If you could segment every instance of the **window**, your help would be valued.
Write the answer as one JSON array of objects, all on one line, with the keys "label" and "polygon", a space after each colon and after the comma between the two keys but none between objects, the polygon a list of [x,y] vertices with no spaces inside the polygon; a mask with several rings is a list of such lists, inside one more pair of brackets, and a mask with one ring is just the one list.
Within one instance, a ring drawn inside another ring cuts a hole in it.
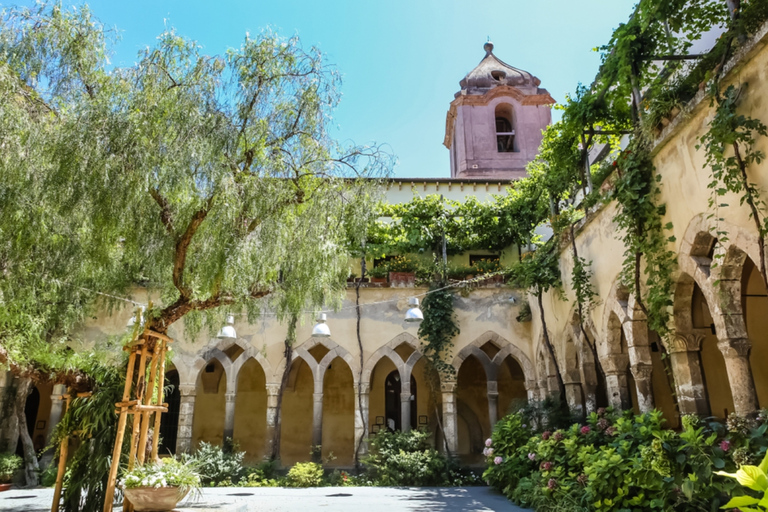
[{"label": "window", "polygon": [[498,152],[513,152],[517,151],[515,140],[514,117],[511,105],[507,104],[499,104],[495,110],[495,126]]}]

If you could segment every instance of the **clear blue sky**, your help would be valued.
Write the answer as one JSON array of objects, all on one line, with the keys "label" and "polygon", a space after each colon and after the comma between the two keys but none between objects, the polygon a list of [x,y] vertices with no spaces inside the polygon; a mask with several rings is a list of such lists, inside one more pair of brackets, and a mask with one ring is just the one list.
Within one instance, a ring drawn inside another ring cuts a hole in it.
[{"label": "clear blue sky", "polygon": [[[484,56],[482,46],[489,35],[495,45],[495,54],[505,62],[533,73],[559,102],[581,82],[590,84],[597,71],[600,56],[591,49],[607,42],[613,29],[630,15],[635,0],[318,0],[172,0],[97,0],[87,2],[105,25],[116,27],[122,34],[113,59],[115,65],[132,65],[139,49],[152,43],[167,25],[202,44],[206,52],[215,55],[240,44],[246,31],[256,34],[267,25],[288,36],[298,34],[305,45],[317,45],[343,74],[343,100],[335,115],[337,138],[361,143],[376,142],[389,144],[399,160],[394,172],[397,177],[446,177],[450,175],[448,150],[442,145],[446,112],[460,81]],[[65,0],[64,4],[81,4],[81,1]]]}]

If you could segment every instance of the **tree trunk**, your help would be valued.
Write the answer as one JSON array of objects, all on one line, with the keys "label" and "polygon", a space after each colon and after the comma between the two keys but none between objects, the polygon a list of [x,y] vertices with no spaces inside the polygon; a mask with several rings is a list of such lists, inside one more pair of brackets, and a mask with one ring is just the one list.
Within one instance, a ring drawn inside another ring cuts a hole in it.
[{"label": "tree trunk", "polygon": [[356,335],[358,343],[360,369],[358,377],[358,391],[357,395],[359,415],[363,426],[363,434],[360,438],[355,448],[354,458],[356,473],[360,474],[361,467],[360,462],[360,451],[364,442],[367,433],[368,427],[363,409],[362,388],[362,378],[364,363],[364,355],[361,334],[361,321],[360,298],[360,287],[366,275],[366,268],[365,255],[361,259],[361,279],[356,284]]},{"label": "tree trunk", "polygon": [[2,439],[0,439],[0,453],[7,452],[14,452],[18,444],[19,436],[19,428],[18,415],[16,410],[17,404],[16,396],[18,384],[18,379],[14,378],[9,378],[9,384],[4,390],[3,408],[0,412],[2,432]]},{"label": "tree trunk", "polygon": [[278,460],[280,456],[281,428],[282,423],[281,412],[282,403],[284,392],[288,382],[291,369],[292,359],[292,346],[295,339],[295,330],[297,322],[297,316],[293,315],[290,321],[289,328],[284,344],[284,355],[286,362],[278,393],[276,409],[276,421],[272,446],[272,452],[270,456],[271,461]]},{"label": "tree trunk", "polygon": [[567,409],[567,403],[564,382],[554,350],[549,337],[545,317],[542,298],[543,294],[544,293],[539,289],[536,295],[541,319],[544,342],[550,356],[555,367],[556,375],[558,383],[558,391],[560,395],[560,399],[561,405]]},{"label": "tree trunk", "polygon": [[24,460],[24,470],[27,487],[36,487],[38,484],[38,478],[39,466],[32,439],[29,434],[25,411],[26,400],[32,389],[33,384],[30,378],[21,378],[18,386],[16,398],[16,412],[18,420],[18,427],[19,437],[22,443]]}]

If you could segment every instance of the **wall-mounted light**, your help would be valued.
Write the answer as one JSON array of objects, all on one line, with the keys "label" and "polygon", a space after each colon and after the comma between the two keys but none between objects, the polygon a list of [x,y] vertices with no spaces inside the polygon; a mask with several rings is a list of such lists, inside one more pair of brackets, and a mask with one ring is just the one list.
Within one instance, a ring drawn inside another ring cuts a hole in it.
[{"label": "wall-mounted light", "polygon": [[235,339],[237,338],[236,332],[234,326],[234,316],[230,314],[227,317],[226,325],[222,327],[218,334],[217,333],[217,338],[222,339],[230,338]]},{"label": "wall-mounted light", "polygon": [[423,314],[419,307],[419,302],[418,298],[413,297],[409,299],[410,309],[406,312],[404,320],[405,322],[412,323],[420,322],[424,320]]},{"label": "wall-mounted light", "polygon": [[313,328],[311,336],[318,338],[327,338],[331,336],[330,330],[326,322],[327,318],[326,314],[322,313],[317,316],[317,324]]}]

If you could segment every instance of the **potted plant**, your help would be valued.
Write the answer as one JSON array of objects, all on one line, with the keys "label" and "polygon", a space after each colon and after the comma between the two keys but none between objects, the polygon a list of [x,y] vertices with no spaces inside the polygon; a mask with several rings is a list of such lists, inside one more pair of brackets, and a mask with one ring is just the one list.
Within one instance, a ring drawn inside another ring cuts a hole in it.
[{"label": "potted plant", "polygon": [[500,274],[502,267],[498,259],[489,257],[480,259],[474,262],[473,266],[476,270],[476,274],[480,275],[495,274],[483,280],[481,284],[487,285],[504,283],[504,276]]},{"label": "potted plant", "polygon": [[124,475],[122,485],[125,496],[133,506],[135,511],[170,511],[193,489],[200,488],[200,477],[191,465],[185,464],[172,458],[167,458],[157,462],[138,465]]},{"label": "potted plant", "polygon": [[415,283],[415,272],[419,265],[416,259],[407,255],[402,256],[398,256],[388,261],[387,265],[389,272],[389,280],[392,286],[413,286]]},{"label": "potted plant", "polygon": [[379,264],[381,265],[375,266],[368,271],[368,273],[371,277],[371,283],[386,283],[389,271],[387,264]]},{"label": "potted plant", "polygon": [[23,465],[23,459],[15,454],[3,453],[0,456],[0,491],[5,491],[10,489],[12,480]]}]

